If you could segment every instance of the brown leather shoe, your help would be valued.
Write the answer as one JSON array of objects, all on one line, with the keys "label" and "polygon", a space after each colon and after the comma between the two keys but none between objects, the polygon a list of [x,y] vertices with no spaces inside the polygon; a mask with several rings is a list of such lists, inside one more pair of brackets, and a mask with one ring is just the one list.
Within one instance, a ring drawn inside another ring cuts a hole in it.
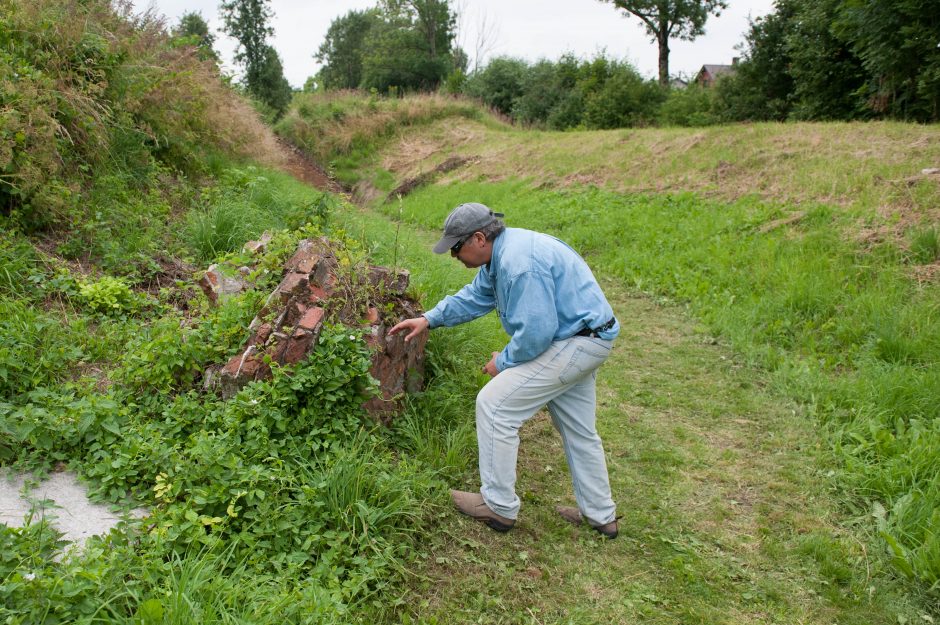
[{"label": "brown leather shoe", "polygon": [[609,523],[602,525],[594,525],[586,520],[577,508],[566,506],[556,506],[555,510],[563,519],[577,526],[587,525],[609,539],[615,539],[618,535],[618,524],[616,519]]},{"label": "brown leather shoe", "polygon": [[489,527],[499,532],[508,532],[514,525],[515,521],[501,516],[492,511],[486,504],[483,499],[481,494],[454,490],[450,490],[451,496],[454,503],[457,508],[461,513],[484,523]]}]

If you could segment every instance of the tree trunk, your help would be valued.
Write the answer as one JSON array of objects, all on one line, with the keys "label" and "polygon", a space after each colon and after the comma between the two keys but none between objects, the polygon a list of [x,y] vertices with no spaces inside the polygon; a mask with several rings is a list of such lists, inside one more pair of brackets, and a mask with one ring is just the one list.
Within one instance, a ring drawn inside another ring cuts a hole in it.
[{"label": "tree trunk", "polygon": [[657,35],[659,52],[659,82],[661,86],[666,87],[669,85],[669,48],[668,35],[664,33]]}]

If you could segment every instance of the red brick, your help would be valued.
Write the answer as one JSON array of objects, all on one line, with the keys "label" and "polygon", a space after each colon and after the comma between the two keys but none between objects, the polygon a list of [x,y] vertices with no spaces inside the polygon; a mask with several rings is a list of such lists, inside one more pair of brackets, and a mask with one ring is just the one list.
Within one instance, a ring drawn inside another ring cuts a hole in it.
[{"label": "red brick", "polygon": [[287,270],[305,273],[311,272],[319,263],[322,257],[329,254],[329,245],[322,240],[312,240],[306,239],[299,242],[295,252],[286,264]]},{"label": "red brick", "polygon": [[367,311],[363,321],[365,325],[373,325],[378,323],[380,319],[380,314],[378,308],[374,307],[370,307]]},{"label": "red brick", "polygon": [[238,354],[230,359],[222,369],[222,374],[227,375],[233,377],[237,375],[242,359],[242,354]]},{"label": "red brick", "polygon": [[261,325],[248,341],[248,346],[262,346],[270,336],[273,329],[270,324],[265,323]]},{"label": "red brick", "polygon": [[298,323],[299,327],[309,330],[316,330],[321,325],[325,314],[325,310],[317,305],[308,309],[307,310]]},{"label": "red brick", "polygon": [[307,330],[301,328],[297,328],[288,341],[286,347],[279,361],[283,364],[295,364],[304,360],[315,338],[315,334]]},{"label": "red brick", "polygon": [[278,327],[287,331],[293,328],[304,315],[308,308],[304,302],[292,301],[287,305],[278,321],[279,323]]},{"label": "red brick", "polygon": [[319,303],[325,301],[330,297],[330,293],[321,287],[315,284],[309,284],[309,290],[310,294],[308,300],[312,303]]},{"label": "red brick", "polygon": [[291,272],[287,274],[278,287],[277,291],[280,295],[283,301],[286,301],[290,296],[302,294],[308,288],[308,277],[304,274]]},{"label": "red brick", "polygon": [[295,269],[297,272],[309,274],[315,270],[322,259],[318,255],[313,257],[304,259],[298,263]]}]

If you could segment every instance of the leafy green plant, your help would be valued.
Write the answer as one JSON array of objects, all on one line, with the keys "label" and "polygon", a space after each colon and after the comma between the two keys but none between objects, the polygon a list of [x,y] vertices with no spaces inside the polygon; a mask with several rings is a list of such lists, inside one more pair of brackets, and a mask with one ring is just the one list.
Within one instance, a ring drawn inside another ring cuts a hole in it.
[{"label": "leafy green plant", "polygon": [[108,316],[123,316],[135,314],[141,310],[147,300],[135,293],[123,279],[109,276],[104,276],[94,281],[78,281],[78,299],[90,311]]}]

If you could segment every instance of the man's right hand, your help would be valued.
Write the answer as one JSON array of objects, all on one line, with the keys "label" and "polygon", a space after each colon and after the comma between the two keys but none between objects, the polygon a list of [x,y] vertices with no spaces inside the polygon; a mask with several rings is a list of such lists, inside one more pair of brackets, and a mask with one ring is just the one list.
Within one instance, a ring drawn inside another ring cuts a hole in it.
[{"label": "man's right hand", "polygon": [[429,327],[429,321],[423,316],[414,318],[406,319],[393,326],[388,332],[389,335],[394,335],[407,329],[409,332],[404,338],[406,343]]}]

